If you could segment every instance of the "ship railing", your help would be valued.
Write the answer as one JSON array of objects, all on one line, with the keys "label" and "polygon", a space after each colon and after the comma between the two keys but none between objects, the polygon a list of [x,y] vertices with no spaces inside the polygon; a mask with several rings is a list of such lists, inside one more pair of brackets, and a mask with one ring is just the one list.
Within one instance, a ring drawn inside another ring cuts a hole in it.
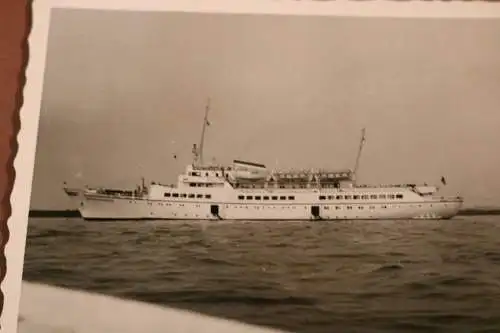
[{"label": "ship railing", "polygon": [[406,184],[379,184],[375,185],[365,184],[360,184],[355,187],[360,188],[384,188],[388,187],[399,188],[414,188],[418,186],[429,186],[427,185]]},{"label": "ship railing", "polygon": [[103,197],[112,198],[121,198],[134,199],[143,198],[147,196],[147,192],[142,192],[122,193],[107,193],[99,191],[95,191],[97,192],[85,192],[85,195],[95,196],[96,195]]},{"label": "ship railing", "polygon": [[285,183],[277,184],[273,182],[269,182],[265,183],[257,183],[253,184],[245,183],[231,183],[231,186],[235,188],[248,189],[262,189],[266,188],[271,189],[311,189],[332,188],[339,188],[333,185],[328,187],[329,184],[303,183],[297,183],[299,182],[291,183]]},{"label": "ship railing", "polygon": [[308,178],[300,177],[302,178],[267,178],[269,179],[262,178],[253,180],[241,179],[236,178],[231,180],[231,184],[248,185],[265,185],[269,186],[292,185],[302,185],[306,186],[327,187],[340,187],[338,179],[324,179],[312,180]]},{"label": "ship railing", "polygon": [[433,199],[438,200],[441,202],[446,202],[452,200],[456,200],[458,201],[463,200],[463,197],[461,196],[432,196]]},{"label": "ship railing", "polygon": [[352,178],[348,176],[341,176],[327,177],[315,175],[290,175],[286,176],[276,175],[272,175],[271,181],[275,180],[276,181],[286,182],[289,181],[309,181],[313,182],[317,181],[326,182],[344,181],[348,181],[352,180]]},{"label": "ship railing", "polygon": [[103,196],[111,198],[140,198],[145,197],[148,193],[147,189],[142,189],[138,188],[134,189],[130,189],[124,190],[126,189],[105,188],[99,187],[101,188],[94,188],[86,187],[83,191],[84,195],[96,195]]},{"label": "ship railing", "polygon": [[347,178],[352,177],[352,172],[348,170],[327,170],[323,171],[313,170],[315,171],[307,170],[275,170],[270,174],[273,176],[282,178],[295,177],[310,177],[314,176],[315,177],[335,179],[336,178]]},{"label": "ship railing", "polygon": [[153,185],[157,185],[165,187],[172,188],[176,186],[173,184],[165,184],[158,182],[154,182],[150,183]]},{"label": "ship railing", "polygon": [[192,165],[192,170],[201,171],[219,171],[223,170],[227,171],[228,170],[232,170],[232,168],[226,165],[221,165]]}]

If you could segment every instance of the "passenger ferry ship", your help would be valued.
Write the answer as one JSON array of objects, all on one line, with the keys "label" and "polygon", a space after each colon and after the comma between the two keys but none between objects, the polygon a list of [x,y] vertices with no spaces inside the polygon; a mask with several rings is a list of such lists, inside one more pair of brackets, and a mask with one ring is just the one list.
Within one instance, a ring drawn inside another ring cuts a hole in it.
[{"label": "passenger ferry ship", "polygon": [[[312,220],[411,219],[449,219],[456,215],[464,203],[461,197],[443,197],[438,195],[439,188],[435,186],[408,184],[386,185],[357,185],[356,174],[362,149],[365,142],[365,132],[363,131],[354,170],[270,170],[263,164],[239,160],[234,160],[231,165],[206,164],[203,160],[203,148],[209,108],[207,104],[199,146],[193,144],[193,161],[178,178],[177,185],[165,185],[153,182],[146,185],[143,178],[142,184],[134,189],[91,188],[79,189],[64,188],[67,195],[77,200],[82,217],[89,220],[98,219],[110,220],[124,219],[251,220]],[[443,177],[441,183],[446,184]]]}]

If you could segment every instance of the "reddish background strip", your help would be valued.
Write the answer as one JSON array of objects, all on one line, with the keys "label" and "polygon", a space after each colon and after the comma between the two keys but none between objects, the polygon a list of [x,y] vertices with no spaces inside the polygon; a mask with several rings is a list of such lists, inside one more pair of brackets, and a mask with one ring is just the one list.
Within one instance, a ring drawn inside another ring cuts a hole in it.
[{"label": "reddish background strip", "polygon": [[[28,57],[27,37],[31,26],[31,2],[24,0],[12,0],[8,1],[0,1],[0,164],[1,168],[0,175],[0,196],[1,200],[0,215],[0,281],[4,280],[6,269],[6,262],[4,253],[5,245],[9,237],[9,232],[7,226],[7,220],[11,213],[10,196],[14,182],[15,175],[13,164],[18,145],[17,136],[20,126],[19,111],[23,101],[22,92],[25,80],[25,69]],[[0,317],[3,311],[4,290],[0,291]]]}]

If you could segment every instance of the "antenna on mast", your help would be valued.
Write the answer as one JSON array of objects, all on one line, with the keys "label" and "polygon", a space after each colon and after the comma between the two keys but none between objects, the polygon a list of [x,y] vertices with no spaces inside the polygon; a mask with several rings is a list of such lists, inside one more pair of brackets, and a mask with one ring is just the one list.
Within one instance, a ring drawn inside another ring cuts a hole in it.
[{"label": "antenna on mast", "polygon": [[365,137],[365,128],[363,128],[358,152],[354,169],[353,174],[354,185],[356,185],[357,181],[357,172],[359,167],[359,163],[362,151],[364,145],[366,140]]},{"label": "antenna on mast", "polygon": [[204,119],[203,123],[201,136],[199,145],[198,150],[197,159],[199,164],[203,166],[203,156],[204,140],[205,136],[206,126],[209,126],[210,124],[208,120],[208,115],[210,108],[210,97],[209,99],[208,97],[206,106]]}]

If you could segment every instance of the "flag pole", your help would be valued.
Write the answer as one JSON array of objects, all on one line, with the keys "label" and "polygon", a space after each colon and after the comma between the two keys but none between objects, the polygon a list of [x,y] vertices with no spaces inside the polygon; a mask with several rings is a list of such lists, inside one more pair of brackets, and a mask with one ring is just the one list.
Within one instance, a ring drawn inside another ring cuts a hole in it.
[{"label": "flag pole", "polygon": [[199,150],[197,156],[198,154],[198,160],[200,165],[203,165],[203,155],[204,143],[206,127],[207,126],[209,125],[208,116],[208,115],[210,108],[210,98],[208,98],[206,106],[204,119],[203,123],[201,136],[200,143],[198,148]]},{"label": "flag pole", "polygon": [[366,140],[365,137],[366,130],[363,128],[358,152],[354,169],[353,174],[354,177],[353,178],[354,185],[356,185],[357,181],[357,173],[358,171],[360,158],[362,151],[364,145]]}]

